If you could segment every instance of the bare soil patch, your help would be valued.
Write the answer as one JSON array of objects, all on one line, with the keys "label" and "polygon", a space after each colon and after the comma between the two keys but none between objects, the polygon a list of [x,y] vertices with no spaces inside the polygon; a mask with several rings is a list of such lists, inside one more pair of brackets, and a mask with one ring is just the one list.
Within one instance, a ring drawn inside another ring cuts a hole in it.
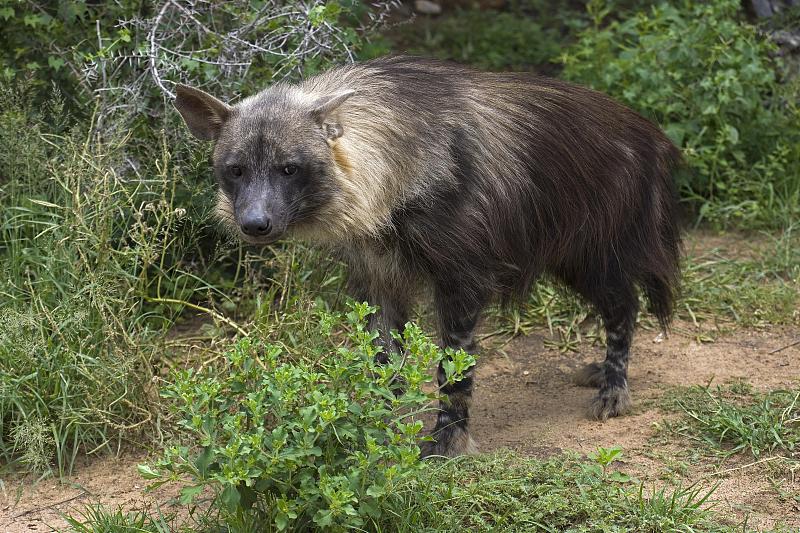
[{"label": "bare soil patch", "polygon": [[[663,458],[679,458],[687,452],[677,442],[659,442],[656,425],[668,417],[658,406],[658,400],[670,386],[702,385],[742,380],[761,390],[796,387],[800,378],[800,345],[773,352],[800,339],[800,331],[783,328],[767,331],[740,331],[723,337],[712,343],[699,343],[692,337],[675,334],[662,340],[652,331],[638,330],[634,342],[629,372],[629,383],[635,407],[631,414],[602,423],[588,419],[585,412],[596,390],[572,385],[572,373],[581,366],[604,357],[604,348],[582,345],[580,353],[566,354],[544,347],[545,336],[536,334],[513,340],[504,350],[486,353],[479,362],[472,413],[472,434],[482,451],[510,448],[526,455],[545,456],[567,449],[589,454],[599,446],[621,446],[624,450],[623,470],[647,482],[670,476],[671,469]],[[769,461],[750,466],[754,459],[745,456],[721,464],[714,458],[687,465],[683,476],[686,484],[698,481],[709,487],[721,482],[714,495],[720,515],[739,521],[749,514],[749,525],[760,529],[782,524],[800,528],[800,510],[791,496],[782,502],[763,470]],[[771,472],[782,481],[781,489],[790,494],[800,494],[800,481],[790,472]],[[688,440],[683,446],[694,446]]]},{"label": "bare soil patch", "polygon": [[74,474],[62,480],[52,478],[39,481],[31,477],[4,480],[0,494],[0,531],[11,533],[22,532],[42,532],[62,529],[68,527],[63,514],[78,516],[87,504],[105,504],[111,509],[120,507],[128,511],[151,509],[155,510],[159,505],[166,513],[171,510],[178,493],[176,487],[164,486],[150,493],[144,492],[147,482],[137,473],[137,465],[146,461],[148,457],[142,453],[129,452],[119,457],[88,457],[75,467]]}]

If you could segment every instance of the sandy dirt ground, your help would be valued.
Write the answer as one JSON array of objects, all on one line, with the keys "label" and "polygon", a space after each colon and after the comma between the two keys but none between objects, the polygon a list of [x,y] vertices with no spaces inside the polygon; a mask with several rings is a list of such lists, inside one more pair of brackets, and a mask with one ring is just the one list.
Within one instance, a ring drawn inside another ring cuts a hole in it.
[{"label": "sandy dirt ground", "polygon": [[[674,470],[664,457],[681,457],[681,443],[663,437],[657,426],[666,416],[656,402],[669,386],[728,382],[739,378],[762,390],[796,386],[800,377],[800,345],[773,352],[800,339],[800,331],[782,328],[769,331],[741,331],[721,338],[713,343],[698,343],[686,335],[674,334],[665,340],[656,339],[655,332],[638,330],[630,370],[630,385],[636,406],[630,415],[602,423],[588,420],[585,412],[594,390],[573,386],[570,375],[582,365],[602,357],[602,348],[583,345],[581,353],[565,354],[544,346],[545,336],[535,334],[513,340],[501,350],[488,350],[479,361],[473,407],[472,433],[482,452],[508,447],[523,454],[544,457],[568,449],[588,454],[598,446],[622,446],[625,454],[619,468],[648,483],[662,479]],[[145,482],[136,473],[136,465],[147,458],[142,454],[128,453],[119,458],[94,459],[78,466],[73,477],[63,480],[6,479],[0,495],[0,531],[17,532],[47,531],[65,526],[63,513],[82,509],[85,504],[96,502],[136,510],[159,503],[169,512],[175,489],[144,493]],[[714,493],[717,514],[738,521],[749,515],[749,526],[762,530],[782,521],[789,526],[800,527],[800,507],[792,497],[781,500],[766,475],[779,478],[783,492],[800,495],[800,479],[794,479],[791,472],[766,472],[769,461],[755,464],[749,456],[721,463],[712,457],[688,465],[680,475],[690,482],[699,480],[705,486],[721,483]]]}]

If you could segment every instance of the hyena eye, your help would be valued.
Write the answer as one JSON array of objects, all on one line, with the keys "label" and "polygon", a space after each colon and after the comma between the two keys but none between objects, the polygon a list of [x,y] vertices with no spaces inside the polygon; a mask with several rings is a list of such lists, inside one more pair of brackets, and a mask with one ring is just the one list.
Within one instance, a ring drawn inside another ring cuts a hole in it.
[{"label": "hyena eye", "polygon": [[297,165],[293,165],[289,164],[291,165],[286,165],[283,169],[284,174],[287,175],[293,175],[297,173],[298,169]]},{"label": "hyena eye", "polygon": [[237,177],[241,177],[243,173],[242,169],[241,167],[237,165],[232,165],[234,166],[231,166],[230,170],[233,176]]}]

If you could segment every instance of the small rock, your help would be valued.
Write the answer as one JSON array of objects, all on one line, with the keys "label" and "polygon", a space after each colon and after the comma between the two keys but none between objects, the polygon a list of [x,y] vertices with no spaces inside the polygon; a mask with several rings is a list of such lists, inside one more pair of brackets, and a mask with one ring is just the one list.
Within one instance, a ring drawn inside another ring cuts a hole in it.
[{"label": "small rock", "polygon": [[437,15],[441,13],[442,9],[440,5],[432,1],[428,0],[415,0],[414,5],[415,11],[422,14],[433,15]]},{"label": "small rock", "polygon": [[531,373],[529,371],[525,370],[524,372],[523,370],[523,375],[526,376],[527,376]]},{"label": "small rock", "polygon": [[664,336],[663,332],[661,333],[659,333],[653,340],[654,343],[660,343],[664,341]]}]

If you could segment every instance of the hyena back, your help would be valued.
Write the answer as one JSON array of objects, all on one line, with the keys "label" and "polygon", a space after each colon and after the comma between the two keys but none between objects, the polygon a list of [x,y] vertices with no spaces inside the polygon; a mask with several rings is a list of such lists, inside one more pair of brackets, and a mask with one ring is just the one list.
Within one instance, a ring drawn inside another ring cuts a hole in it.
[{"label": "hyena back", "polygon": [[[475,352],[474,332],[484,306],[495,300],[508,304],[524,299],[535,280],[545,273],[557,278],[590,302],[602,317],[608,338],[605,362],[590,365],[576,377],[579,383],[600,388],[591,406],[590,416],[602,420],[622,414],[630,407],[626,370],[641,288],[662,325],[668,325],[678,284],[680,245],[673,174],[681,154],[657,126],[603,94],[565,82],[526,74],[479,72],[443,62],[407,57],[390,57],[338,68],[295,85],[280,83],[230,106],[196,89],[179,86],[175,104],[196,137],[215,141],[214,170],[220,187],[218,209],[221,218],[246,242],[265,245],[289,234],[333,248],[349,263],[352,296],[380,306],[370,325],[378,329],[387,352],[396,348],[389,331],[403,327],[419,292],[431,293],[443,345]],[[431,444],[422,452],[452,456],[475,450],[467,425],[474,375],[448,386],[440,367],[438,377],[448,400],[441,404]]]}]

